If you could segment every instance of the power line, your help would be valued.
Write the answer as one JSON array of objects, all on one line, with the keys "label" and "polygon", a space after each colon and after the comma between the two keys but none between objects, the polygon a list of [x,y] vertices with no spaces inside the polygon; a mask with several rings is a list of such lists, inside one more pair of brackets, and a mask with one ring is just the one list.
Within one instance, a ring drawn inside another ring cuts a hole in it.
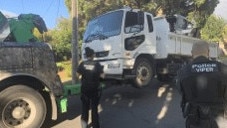
[{"label": "power line", "polygon": [[58,0],[58,4],[57,13],[57,18],[59,14],[60,3],[60,0]]},{"label": "power line", "polygon": [[59,15],[60,2],[60,0],[58,0],[58,1],[57,14],[55,20],[56,23],[54,24],[57,24],[57,18]]},{"label": "power line", "polygon": [[44,14],[48,14],[47,13],[55,0],[52,0],[50,4],[46,10]]}]

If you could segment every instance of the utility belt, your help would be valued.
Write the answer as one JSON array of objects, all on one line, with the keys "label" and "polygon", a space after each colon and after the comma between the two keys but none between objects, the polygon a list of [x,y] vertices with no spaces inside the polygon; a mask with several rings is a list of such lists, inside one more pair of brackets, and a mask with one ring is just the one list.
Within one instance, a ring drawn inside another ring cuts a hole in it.
[{"label": "utility belt", "polygon": [[227,109],[226,105],[209,105],[188,103],[186,103],[182,105],[182,107],[183,117],[185,118],[189,116],[195,116],[199,118],[205,118],[203,119],[207,118],[219,116],[223,117],[227,119]]}]

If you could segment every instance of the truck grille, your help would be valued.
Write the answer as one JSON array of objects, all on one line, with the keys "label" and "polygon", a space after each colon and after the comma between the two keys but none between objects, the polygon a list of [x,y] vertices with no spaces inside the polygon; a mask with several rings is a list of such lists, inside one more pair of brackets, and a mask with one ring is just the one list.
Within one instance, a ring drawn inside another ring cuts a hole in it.
[{"label": "truck grille", "polygon": [[109,52],[110,51],[104,51],[100,52],[96,52],[95,54],[97,58],[99,58],[108,56]]}]

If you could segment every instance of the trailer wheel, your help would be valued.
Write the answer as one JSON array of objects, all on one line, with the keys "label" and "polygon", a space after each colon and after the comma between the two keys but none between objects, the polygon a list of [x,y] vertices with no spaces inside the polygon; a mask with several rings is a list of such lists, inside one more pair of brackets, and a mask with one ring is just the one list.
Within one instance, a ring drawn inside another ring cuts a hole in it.
[{"label": "trailer wheel", "polygon": [[144,58],[140,58],[136,61],[135,66],[134,70],[135,68],[136,78],[134,79],[134,83],[133,85],[138,88],[140,88],[146,86],[150,84],[152,79],[154,75],[153,68],[151,63],[148,59]]},{"label": "trailer wheel", "polygon": [[44,121],[46,116],[47,109],[45,101],[41,95],[40,93],[33,89],[23,85],[14,85],[12,86],[7,88],[0,92],[0,109],[1,107],[0,116],[0,127],[3,128],[40,128]]}]

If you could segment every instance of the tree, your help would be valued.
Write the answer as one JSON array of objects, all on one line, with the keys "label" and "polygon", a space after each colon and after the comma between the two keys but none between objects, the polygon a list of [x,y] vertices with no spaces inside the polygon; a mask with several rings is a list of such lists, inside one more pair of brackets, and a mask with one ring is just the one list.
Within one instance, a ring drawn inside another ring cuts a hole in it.
[{"label": "tree", "polygon": [[219,0],[189,0],[192,4],[193,5],[189,5],[188,8],[191,8],[191,11],[188,12],[188,17],[190,20],[194,20],[196,24],[196,27],[200,29],[203,28],[206,23],[206,21],[210,16],[211,15],[213,14],[215,8],[219,2]]},{"label": "tree", "polygon": [[223,42],[227,44],[227,24],[226,24],[223,30],[222,36],[223,40],[222,38]]},{"label": "tree", "polygon": [[213,13],[215,8],[219,2],[219,0],[155,0],[158,6],[156,7],[161,8],[162,8],[164,13],[168,16],[169,15],[179,14],[184,16],[188,18],[188,20],[192,22],[194,25],[196,32],[195,36],[196,35],[198,38],[200,35],[200,31],[204,26],[208,17]]},{"label": "tree", "polygon": [[222,38],[222,42],[224,45],[224,47],[227,51],[227,24],[226,24],[223,29]]},{"label": "tree", "polygon": [[224,28],[226,24],[223,18],[218,17],[214,15],[211,15],[208,19],[204,27],[204,28],[201,29],[201,38],[205,40],[207,40],[213,42],[219,42],[223,40],[223,35],[224,31],[223,27]]},{"label": "tree", "polygon": [[72,24],[70,20],[65,18],[60,18],[58,22],[58,26],[51,31],[52,36],[52,40],[51,43],[53,47],[53,49],[55,53],[57,61],[68,60],[70,57],[71,59],[71,45],[72,31],[72,27],[71,29]]},{"label": "tree", "polygon": [[[180,14],[186,17],[195,24],[198,29],[197,34],[198,35],[199,35],[199,31],[205,24],[207,19],[213,12],[215,8],[219,2],[219,0],[78,0],[79,4],[79,34],[79,38],[80,42],[82,40],[82,36],[85,30],[85,27],[88,21],[97,16],[105,12],[121,8],[125,5],[134,8],[138,8],[142,10],[150,12],[156,15],[157,11],[161,9],[162,9],[165,15],[170,16],[168,15]],[[69,11],[70,13],[71,11],[71,1],[69,0],[65,0],[65,3]]]},{"label": "tree", "polygon": [[50,42],[52,39],[51,31],[46,32],[42,34],[41,35],[36,27],[33,32],[33,33],[35,36],[35,38],[36,36],[38,40],[42,42]]}]

